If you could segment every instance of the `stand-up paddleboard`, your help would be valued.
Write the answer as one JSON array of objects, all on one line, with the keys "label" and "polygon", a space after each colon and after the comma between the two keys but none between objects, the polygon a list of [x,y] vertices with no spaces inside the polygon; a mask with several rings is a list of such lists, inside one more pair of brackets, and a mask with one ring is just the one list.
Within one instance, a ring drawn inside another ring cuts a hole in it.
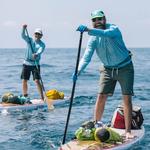
[{"label": "stand-up paddleboard", "polygon": [[[48,109],[47,106],[47,104],[43,101],[39,99],[32,99],[34,100],[29,100],[33,103],[31,104],[27,104],[27,103],[23,105],[9,103],[5,104],[7,103],[1,103],[0,106],[0,113],[6,112],[19,111],[28,111],[40,109]],[[52,105],[55,106],[60,105],[58,104],[63,104],[66,100],[66,99],[62,100],[52,100]]]},{"label": "stand-up paddleboard", "polygon": [[[144,136],[145,132],[144,126],[143,125],[141,129],[133,130],[131,131],[135,137],[132,139],[124,140],[122,144],[121,142],[115,144],[105,143],[99,143],[95,141],[82,141],[76,140],[76,139],[69,142],[61,146],[58,150],[124,150],[129,148],[135,144],[136,144],[141,141]],[[118,133],[122,136],[125,132],[125,130],[123,129],[110,128],[112,129]]]}]

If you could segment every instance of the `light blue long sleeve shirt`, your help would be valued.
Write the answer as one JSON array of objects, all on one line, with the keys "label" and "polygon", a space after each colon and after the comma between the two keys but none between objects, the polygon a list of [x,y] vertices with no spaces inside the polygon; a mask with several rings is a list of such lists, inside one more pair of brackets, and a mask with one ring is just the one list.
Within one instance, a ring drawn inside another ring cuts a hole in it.
[{"label": "light blue long sleeve shirt", "polygon": [[[22,38],[26,41],[27,45],[27,50],[26,48],[25,56],[23,64],[30,65],[34,65],[38,64],[36,65],[39,65],[41,57],[41,55],[45,49],[45,43],[40,40],[38,41],[34,41],[30,36],[29,39],[25,33],[25,29],[22,29],[22,33],[21,34]],[[34,52],[37,56],[36,60],[35,60],[34,60],[32,56],[32,55]],[[31,41],[32,46],[33,50],[31,48],[30,42]],[[35,61],[36,61],[36,64],[35,64]],[[30,38],[30,41],[29,40]]]},{"label": "light blue long sleeve shirt", "polygon": [[131,61],[131,59],[129,55],[129,51],[126,47],[122,38],[122,35],[119,29],[116,25],[110,24],[106,24],[106,28],[105,30],[99,29],[93,29],[89,30],[88,34],[92,37],[89,38],[85,52],[79,64],[79,68],[78,70],[80,74],[86,67],[89,63],[90,62],[95,50],[99,58],[105,67],[112,68],[119,68],[124,66],[130,63]]}]

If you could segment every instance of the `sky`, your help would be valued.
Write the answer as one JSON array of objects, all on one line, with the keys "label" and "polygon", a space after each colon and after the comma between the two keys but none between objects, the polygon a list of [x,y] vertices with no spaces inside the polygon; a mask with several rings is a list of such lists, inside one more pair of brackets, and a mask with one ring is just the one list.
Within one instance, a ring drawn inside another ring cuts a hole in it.
[{"label": "sky", "polygon": [[[119,27],[123,35],[123,38],[125,42],[127,47],[150,47],[150,0],[0,0],[1,4],[0,9],[0,48],[25,48],[26,46],[25,42],[21,39],[21,31],[23,23],[28,25],[28,30],[31,36],[33,35],[35,28],[42,28],[44,36],[43,35],[43,40],[46,44],[46,48],[74,48],[78,47],[79,39],[79,32],[76,31],[76,28],[81,24],[92,27],[90,16],[91,12],[94,10],[100,9],[104,11],[107,19],[107,22],[115,24]],[[84,33],[82,46],[85,47],[89,36],[85,33]]]}]

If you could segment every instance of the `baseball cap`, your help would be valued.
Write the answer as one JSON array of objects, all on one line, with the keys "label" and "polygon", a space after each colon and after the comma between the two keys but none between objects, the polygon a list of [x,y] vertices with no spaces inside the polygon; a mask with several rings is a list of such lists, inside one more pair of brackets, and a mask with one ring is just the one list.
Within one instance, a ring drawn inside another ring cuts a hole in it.
[{"label": "baseball cap", "polygon": [[100,17],[104,17],[105,15],[103,11],[101,10],[96,10],[92,12],[91,15],[91,19],[92,19]]},{"label": "baseball cap", "polygon": [[42,30],[40,28],[36,28],[34,32],[34,33],[38,33],[42,35],[43,35]]}]

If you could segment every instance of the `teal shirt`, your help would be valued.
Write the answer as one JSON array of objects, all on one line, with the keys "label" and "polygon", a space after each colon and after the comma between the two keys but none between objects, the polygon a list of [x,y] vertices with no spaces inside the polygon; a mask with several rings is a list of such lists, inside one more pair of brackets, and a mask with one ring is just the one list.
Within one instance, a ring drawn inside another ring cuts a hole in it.
[{"label": "teal shirt", "polygon": [[[35,65],[35,61],[32,56],[32,50],[30,44],[29,39],[25,33],[25,29],[22,29],[22,34],[21,34],[23,39],[25,40],[27,44],[27,48],[25,54],[25,56],[23,64],[30,65]],[[30,40],[33,48],[34,53],[37,54],[36,63],[38,65],[39,65],[41,57],[41,55],[45,49],[45,46],[44,41],[43,43],[40,39],[38,42],[33,40],[30,36]]]},{"label": "teal shirt", "polygon": [[93,29],[89,30],[88,34],[90,35],[89,41],[88,41],[86,49],[84,54],[79,64],[79,70],[78,68],[79,73],[83,71],[89,63],[90,62],[94,52],[96,49],[96,52],[99,58],[105,67],[112,68],[119,68],[124,66],[130,63],[131,61],[131,59],[129,55],[129,51],[126,47],[123,40],[122,35],[119,29],[116,25],[110,24],[106,24],[106,28],[105,30],[99,29]]}]

